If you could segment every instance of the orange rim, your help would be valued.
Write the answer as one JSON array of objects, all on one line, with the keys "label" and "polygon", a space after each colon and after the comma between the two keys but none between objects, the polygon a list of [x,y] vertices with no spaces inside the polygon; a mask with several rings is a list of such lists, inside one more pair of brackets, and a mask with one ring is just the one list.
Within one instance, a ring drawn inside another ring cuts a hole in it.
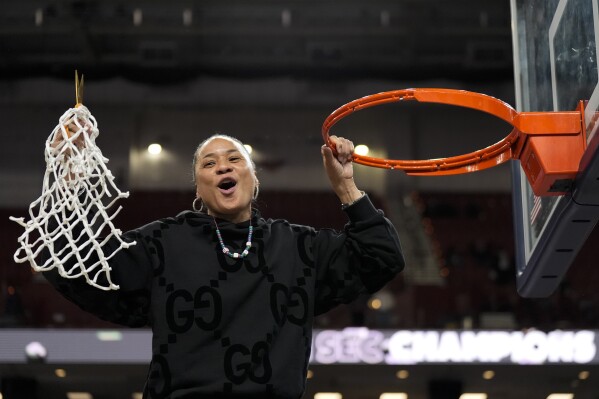
[{"label": "orange rim", "polygon": [[505,121],[515,128],[504,138],[498,142],[485,148],[466,154],[442,158],[422,160],[396,160],[371,157],[354,154],[353,158],[354,162],[364,165],[382,168],[402,170],[411,175],[438,175],[467,173],[492,167],[508,161],[516,156],[512,150],[520,137],[521,133],[519,129],[514,126],[518,112],[508,104],[491,96],[462,90],[430,88],[421,89],[407,89],[384,92],[364,97],[350,102],[340,107],[328,116],[322,125],[322,135],[325,142],[329,147],[335,150],[329,136],[330,129],[342,119],[355,112],[367,108],[383,104],[408,100],[414,100],[419,102],[440,103],[474,109],[491,114]]}]

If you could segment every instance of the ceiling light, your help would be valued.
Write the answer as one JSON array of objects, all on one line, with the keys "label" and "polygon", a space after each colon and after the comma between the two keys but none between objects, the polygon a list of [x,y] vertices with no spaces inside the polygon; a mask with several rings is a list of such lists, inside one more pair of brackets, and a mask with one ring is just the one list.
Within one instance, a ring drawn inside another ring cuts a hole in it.
[{"label": "ceiling light", "polygon": [[369,300],[368,305],[371,309],[377,310],[381,308],[382,304],[382,302],[381,300],[377,298],[374,298]]},{"label": "ceiling light", "polygon": [[368,154],[369,152],[369,147],[365,145],[361,144],[358,144],[354,149],[354,153],[358,155],[364,156]]},{"label": "ceiling light", "polygon": [[185,9],[183,12],[182,17],[183,15],[183,25],[186,26],[191,26],[193,21],[193,11],[190,9]]},{"label": "ceiling light", "polygon": [[138,8],[133,11],[133,23],[135,26],[139,26],[142,24],[143,20],[143,13],[141,9]]},{"label": "ceiling light", "polygon": [[382,10],[380,14],[380,22],[381,26],[386,27],[388,27],[390,23],[390,15],[389,11],[385,10]]},{"label": "ceiling light", "polygon": [[141,399],[143,398],[143,394],[141,392],[137,392],[132,394],[132,399]]},{"label": "ceiling light", "polygon": [[60,378],[62,378],[66,377],[66,370],[60,368],[55,370],[55,375]]},{"label": "ceiling light", "polygon": [[245,149],[246,149],[249,154],[252,154],[253,150],[253,147],[252,146],[248,144],[244,144]]},{"label": "ceiling light", "polygon": [[67,392],[67,398],[70,399],[93,399],[93,397],[90,393],[86,392]]},{"label": "ceiling light", "polygon": [[319,392],[321,393],[317,393],[314,395],[314,399],[342,399],[342,397],[341,393],[335,392]]},{"label": "ceiling light", "polygon": [[495,374],[496,373],[492,370],[487,370],[483,372],[483,375],[482,375],[485,380],[490,380],[494,378]]},{"label": "ceiling light", "polygon": [[396,377],[399,379],[407,379],[409,376],[409,371],[407,370],[400,370],[396,373]]},{"label": "ceiling light", "polygon": [[584,380],[588,379],[589,375],[590,375],[589,371],[581,371],[578,376],[578,377],[580,380]]},{"label": "ceiling light", "polygon": [[161,145],[156,143],[153,143],[148,146],[147,151],[152,155],[157,155],[161,153],[162,151],[162,147]]},{"label": "ceiling light", "polygon": [[572,399],[574,398],[574,394],[570,393],[553,393],[549,395],[548,394],[547,399]]},{"label": "ceiling light", "polygon": [[43,23],[43,10],[40,8],[36,9],[35,12],[34,17],[35,21],[35,25],[37,26],[41,26]]},{"label": "ceiling light", "polygon": [[288,9],[284,9],[281,13],[281,23],[283,27],[287,28],[291,26],[292,20],[292,14],[290,10]]},{"label": "ceiling light", "polygon": [[487,394],[485,393],[464,393],[460,395],[459,399],[487,399]]},{"label": "ceiling light", "polygon": [[380,399],[407,399],[408,397],[409,396],[405,393],[401,392],[402,393],[382,393],[379,398]]}]

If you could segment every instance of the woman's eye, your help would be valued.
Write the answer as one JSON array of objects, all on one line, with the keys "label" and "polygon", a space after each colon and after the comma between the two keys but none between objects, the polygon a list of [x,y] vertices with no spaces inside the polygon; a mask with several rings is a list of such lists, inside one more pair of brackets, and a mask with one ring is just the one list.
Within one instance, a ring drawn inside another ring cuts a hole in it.
[{"label": "woman's eye", "polygon": [[232,157],[229,159],[231,162],[235,162],[239,160],[241,158],[239,157]]},{"label": "woman's eye", "polygon": [[210,167],[214,165],[214,162],[212,161],[207,161],[209,162],[205,162],[203,165],[204,168]]}]

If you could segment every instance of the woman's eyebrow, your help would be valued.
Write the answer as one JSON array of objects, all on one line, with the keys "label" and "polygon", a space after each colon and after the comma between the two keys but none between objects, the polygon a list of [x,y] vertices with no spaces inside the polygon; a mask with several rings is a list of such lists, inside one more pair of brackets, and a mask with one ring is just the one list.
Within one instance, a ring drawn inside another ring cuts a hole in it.
[{"label": "woman's eyebrow", "polygon": [[[214,156],[217,154],[213,152],[211,153],[206,154],[201,158],[203,159],[209,157]],[[226,150],[225,153],[228,154],[235,152],[239,152],[239,150],[235,149],[228,149],[230,150]]]}]

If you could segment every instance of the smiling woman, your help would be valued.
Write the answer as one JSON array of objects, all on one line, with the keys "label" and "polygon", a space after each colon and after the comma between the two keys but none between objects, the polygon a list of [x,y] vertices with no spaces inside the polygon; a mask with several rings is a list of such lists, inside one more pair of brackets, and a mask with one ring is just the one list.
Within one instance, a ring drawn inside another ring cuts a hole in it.
[{"label": "smiling woman", "polygon": [[[151,326],[153,332],[152,359],[143,398],[255,398],[298,399],[304,391],[312,340],[312,324],[315,316],[355,299],[361,294],[375,292],[404,268],[404,260],[395,228],[355,185],[351,158],[354,147],[350,140],[332,136],[337,154],[324,145],[321,150],[324,169],[348,219],[342,232],[293,224],[281,219],[264,219],[251,203],[258,193],[259,183],[255,167],[244,145],[232,136],[215,135],[202,142],[194,154],[193,167],[196,196],[191,211],[183,211],[177,216],[152,222],[140,228],[123,234],[123,240],[138,243],[124,249],[109,260],[113,279],[121,288],[115,291],[99,291],[80,279],[64,280],[57,271],[46,272],[45,276],[63,295],[83,308],[106,320],[133,327]],[[93,262],[93,258],[79,252],[81,262]],[[108,240],[107,250],[117,243]],[[84,240],[87,232],[82,232],[79,239]]]},{"label": "smiling woman", "polygon": [[257,197],[259,183],[256,176],[255,167],[245,147],[237,140],[231,137],[222,135],[215,135],[201,143],[194,155],[194,178],[196,185],[196,199],[193,204],[198,200],[206,207],[209,215],[233,222],[239,222],[250,219],[251,201]]}]

